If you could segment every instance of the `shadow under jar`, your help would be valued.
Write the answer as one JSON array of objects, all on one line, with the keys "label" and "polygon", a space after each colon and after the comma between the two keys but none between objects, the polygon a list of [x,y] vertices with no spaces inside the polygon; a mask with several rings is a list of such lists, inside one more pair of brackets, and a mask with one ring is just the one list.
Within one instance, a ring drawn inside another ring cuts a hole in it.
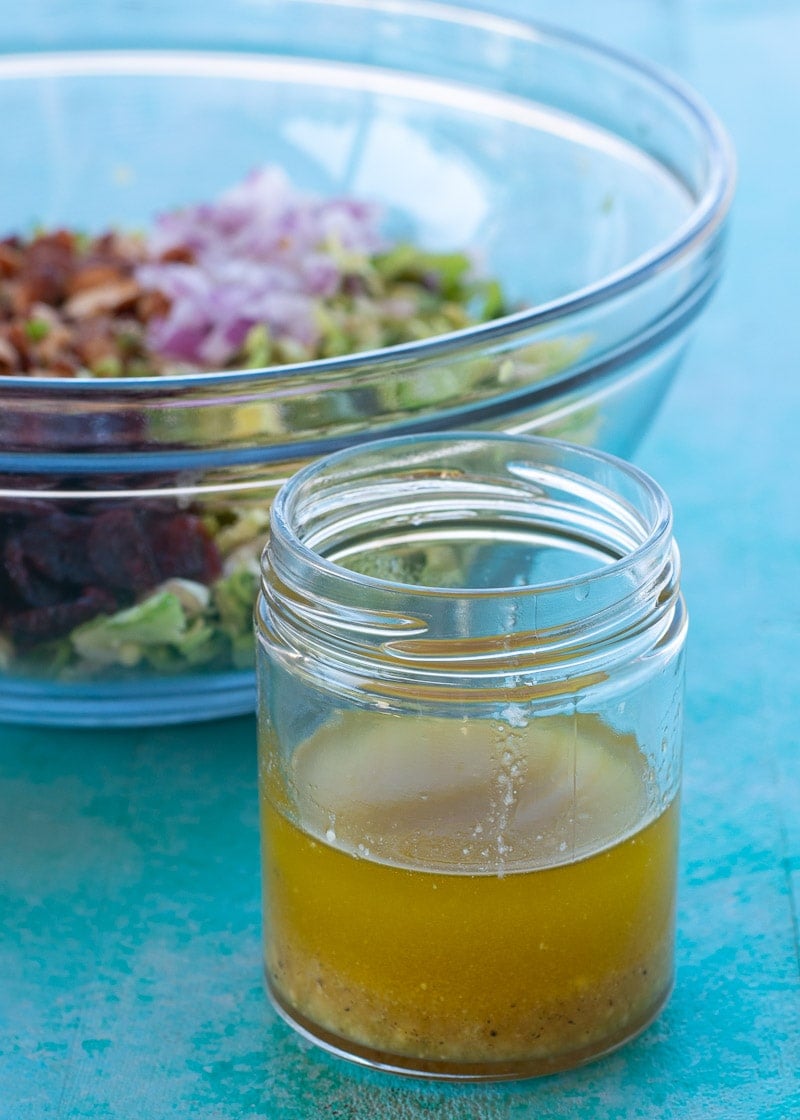
[{"label": "shadow under jar", "polygon": [[274,502],[257,615],[265,960],[270,997],[291,1024],[327,1049],[368,1065],[424,1076],[476,1079],[530,1076],[572,1067],[612,1050],[642,1030],[661,1010],[672,988],[685,615],[669,504],[663,492],[639,470],[604,454],[545,439],[465,434],[392,439],[338,454],[299,472]]}]

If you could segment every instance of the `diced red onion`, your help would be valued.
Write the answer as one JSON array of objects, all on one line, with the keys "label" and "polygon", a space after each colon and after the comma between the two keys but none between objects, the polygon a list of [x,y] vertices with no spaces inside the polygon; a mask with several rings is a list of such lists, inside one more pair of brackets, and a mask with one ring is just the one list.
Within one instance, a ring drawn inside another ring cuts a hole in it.
[{"label": "diced red onion", "polygon": [[[149,345],[166,357],[203,366],[223,366],[236,357],[251,327],[263,323],[276,340],[285,339],[312,348],[320,337],[315,312],[319,299],[334,297],[359,258],[380,250],[379,211],[369,204],[349,199],[322,200],[295,192],[282,170],[270,167],[255,172],[219,197],[217,203],[197,205],[159,216],[148,238],[148,251],[153,260],[137,269],[137,279],[145,287],[163,292],[171,303],[166,317],[154,319],[149,326]],[[192,250],[194,263],[157,259],[176,247]]]}]

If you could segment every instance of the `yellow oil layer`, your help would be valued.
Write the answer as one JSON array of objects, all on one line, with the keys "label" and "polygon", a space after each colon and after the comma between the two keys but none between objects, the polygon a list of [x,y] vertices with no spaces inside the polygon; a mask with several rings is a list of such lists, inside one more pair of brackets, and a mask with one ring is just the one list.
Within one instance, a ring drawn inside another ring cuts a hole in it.
[{"label": "yellow oil layer", "polygon": [[[277,1001],[311,1032],[374,1059],[439,1064],[454,1070],[504,1063],[557,1068],[603,1051],[638,1030],[662,1004],[671,984],[677,826],[675,802],[655,817],[648,809],[648,770],[632,738],[615,736],[597,720],[548,720],[517,728],[477,721],[372,721],[363,715],[321,730],[296,753],[288,788],[266,772],[263,811],[266,959],[269,981]],[[300,826],[286,812],[292,800]]]}]

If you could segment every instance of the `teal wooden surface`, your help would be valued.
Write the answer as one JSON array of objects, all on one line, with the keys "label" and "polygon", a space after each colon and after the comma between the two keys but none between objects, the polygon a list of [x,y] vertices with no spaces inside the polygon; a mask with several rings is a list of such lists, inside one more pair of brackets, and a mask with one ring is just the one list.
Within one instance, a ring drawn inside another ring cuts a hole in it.
[{"label": "teal wooden surface", "polygon": [[[580,1071],[539,1081],[481,1087],[422,1084],[361,1070],[311,1049],[280,1023],[265,1001],[261,976],[254,726],[250,718],[180,729],[103,733],[0,727],[0,1112],[2,1120],[170,1118],[189,1119],[473,1120],[656,1120],[796,1120],[800,1115],[800,742],[800,496],[800,384],[796,325],[800,303],[800,147],[800,11],[794,2],[691,0],[650,5],[651,20],[626,21],[626,4],[608,5],[607,38],[649,51],[682,71],[713,103],[733,134],[741,163],[728,275],[701,328],[679,381],[637,458],[668,489],[674,504],[691,616],[677,986],[668,1008],[656,1024],[625,1050]],[[497,8],[546,14],[551,5],[497,0]],[[578,5],[572,19],[591,18],[590,5]]]}]

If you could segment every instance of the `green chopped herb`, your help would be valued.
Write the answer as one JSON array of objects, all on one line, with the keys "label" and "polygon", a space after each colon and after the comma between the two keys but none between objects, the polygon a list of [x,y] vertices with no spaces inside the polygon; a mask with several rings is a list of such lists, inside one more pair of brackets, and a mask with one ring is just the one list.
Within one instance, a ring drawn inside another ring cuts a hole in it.
[{"label": "green chopped herb", "polygon": [[51,327],[49,322],[42,318],[31,318],[25,322],[24,327],[25,334],[29,341],[36,343],[42,341],[50,332]]}]

